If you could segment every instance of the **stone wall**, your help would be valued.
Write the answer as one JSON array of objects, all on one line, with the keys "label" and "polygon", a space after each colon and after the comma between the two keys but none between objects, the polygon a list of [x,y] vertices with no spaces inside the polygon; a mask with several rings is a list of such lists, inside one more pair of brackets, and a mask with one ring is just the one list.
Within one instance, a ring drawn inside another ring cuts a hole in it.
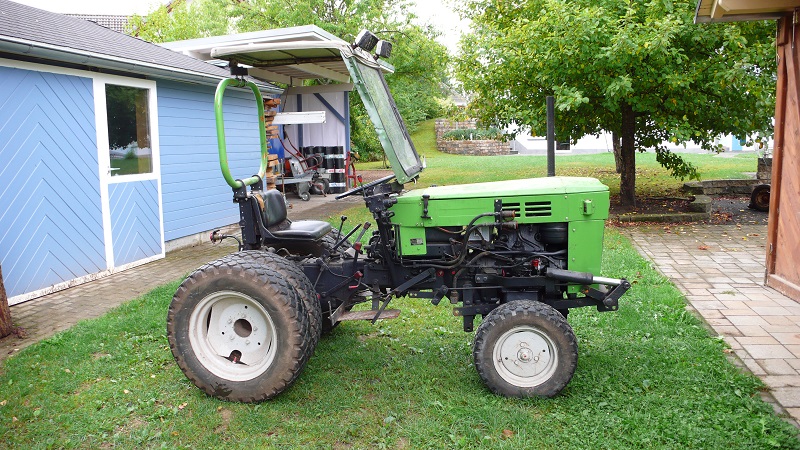
[{"label": "stone wall", "polygon": [[505,142],[493,140],[438,140],[437,145],[440,151],[447,153],[454,154],[478,156],[505,155],[512,154],[510,142]]},{"label": "stone wall", "polygon": [[437,146],[440,151],[447,153],[454,154],[480,156],[503,155],[515,154],[511,147],[511,143],[494,140],[441,140],[444,133],[458,129],[473,129],[477,128],[477,119],[470,119],[466,121],[453,121],[445,119],[436,119],[435,124],[435,129],[437,140]]},{"label": "stone wall", "polygon": [[770,182],[771,178],[772,168],[772,157],[765,158],[763,157],[758,158],[757,171],[757,179],[766,182]]},{"label": "stone wall", "polygon": [[693,194],[718,195],[745,195],[749,196],[752,192],[754,186],[763,183],[756,179],[730,179],[728,180],[709,180],[689,182],[684,183],[684,191]]}]

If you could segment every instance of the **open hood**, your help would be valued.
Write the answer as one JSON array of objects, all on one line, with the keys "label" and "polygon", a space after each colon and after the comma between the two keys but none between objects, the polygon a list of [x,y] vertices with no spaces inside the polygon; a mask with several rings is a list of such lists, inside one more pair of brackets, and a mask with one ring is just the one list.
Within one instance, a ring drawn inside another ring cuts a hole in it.
[{"label": "open hood", "polygon": [[247,45],[239,45],[213,48],[211,57],[254,67],[249,74],[270,81],[276,81],[277,77],[269,80],[270,74],[306,79],[316,79],[323,78],[341,82],[352,81],[366,108],[387,157],[399,183],[405,183],[417,177],[422,169],[422,164],[392,97],[382,71],[390,71],[391,67],[375,60],[370,54],[343,41],[294,41]]}]

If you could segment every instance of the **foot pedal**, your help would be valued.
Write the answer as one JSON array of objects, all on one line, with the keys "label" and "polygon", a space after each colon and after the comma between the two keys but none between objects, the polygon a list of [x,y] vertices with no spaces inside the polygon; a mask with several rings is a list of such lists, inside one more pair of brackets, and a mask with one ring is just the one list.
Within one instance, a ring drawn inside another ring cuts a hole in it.
[{"label": "foot pedal", "polygon": [[[369,320],[373,320],[375,317],[376,311],[372,310],[364,310],[360,311],[349,311],[344,313],[339,317],[339,321]],[[378,320],[387,319],[393,319],[398,318],[400,314],[400,310],[396,309],[392,309],[388,310],[384,310],[378,318]]]}]

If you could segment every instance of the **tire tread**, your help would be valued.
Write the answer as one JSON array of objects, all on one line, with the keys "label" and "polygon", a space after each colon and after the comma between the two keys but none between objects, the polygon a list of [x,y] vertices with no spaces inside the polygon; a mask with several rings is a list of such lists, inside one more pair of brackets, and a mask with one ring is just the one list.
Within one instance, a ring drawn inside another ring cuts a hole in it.
[{"label": "tire tread", "polygon": [[[184,280],[177,290],[170,305],[167,316],[167,334],[170,347],[177,364],[188,378],[198,387],[211,396],[225,400],[244,402],[259,402],[276,396],[292,385],[302,371],[313,349],[315,343],[306,338],[312,331],[311,321],[304,304],[295,293],[293,288],[286,278],[280,272],[269,266],[246,260],[234,254],[210,262],[197,269]],[[259,289],[263,289],[265,296],[272,299],[277,303],[276,307],[282,310],[292,325],[287,332],[287,340],[292,344],[289,348],[281,350],[275,360],[285,354],[288,358],[288,363],[281,373],[270,379],[260,392],[251,392],[231,384],[249,385],[251,380],[247,382],[226,382],[209,373],[196,361],[191,361],[194,357],[190,348],[179,345],[176,334],[179,330],[178,316],[182,309],[191,306],[186,304],[192,302],[194,289],[211,280],[226,276],[241,277],[243,282],[257,284]]]}]

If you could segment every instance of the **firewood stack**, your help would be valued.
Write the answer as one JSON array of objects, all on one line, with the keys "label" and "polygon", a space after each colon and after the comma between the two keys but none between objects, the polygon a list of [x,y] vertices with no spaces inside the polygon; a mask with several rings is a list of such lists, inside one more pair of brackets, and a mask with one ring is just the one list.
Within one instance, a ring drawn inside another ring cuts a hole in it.
[{"label": "firewood stack", "polygon": [[[266,137],[267,140],[279,138],[279,130],[277,125],[273,125],[272,123],[278,111],[278,107],[281,102],[280,98],[268,98],[264,100],[264,114]],[[268,159],[268,166],[264,181],[267,189],[276,189],[277,170],[279,163],[277,154],[269,154]]]}]

